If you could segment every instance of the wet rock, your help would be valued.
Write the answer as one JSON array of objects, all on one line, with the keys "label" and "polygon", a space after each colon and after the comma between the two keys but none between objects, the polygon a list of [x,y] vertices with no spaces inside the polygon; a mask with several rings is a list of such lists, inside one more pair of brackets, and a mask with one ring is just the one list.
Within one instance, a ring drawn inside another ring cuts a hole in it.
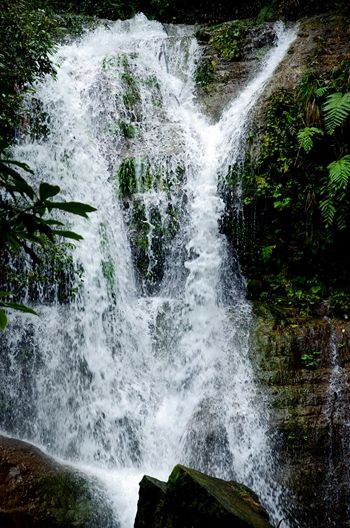
[{"label": "wet rock", "polygon": [[251,27],[244,28],[242,38],[238,45],[237,57],[231,60],[220,53],[212,43],[212,39],[219,30],[238,22],[232,21],[218,26],[209,26],[201,29],[197,35],[203,51],[201,61],[198,67],[202,68],[206,63],[211,67],[210,74],[206,82],[198,82],[198,99],[205,113],[211,118],[216,121],[233,98],[238,95],[241,89],[248,81],[256,70],[262,57],[273,44],[276,34],[272,24],[267,23]]},{"label": "wet rock", "polygon": [[167,484],[149,476],[144,476],[140,483],[139,497],[137,513],[134,526],[138,528],[163,528],[163,522],[164,507],[166,495]]},{"label": "wet rock", "polygon": [[138,510],[135,522],[135,528],[197,528],[207,526],[218,528],[271,528],[267,514],[261,505],[257,496],[248,488],[235,482],[218,479],[178,464],[173,470],[167,483],[145,476],[140,483]]},{"label": "wet rock", "polygon": [[72,469],[61,465],[31,444],[10,438],[0,436],[0,527],[5,528],[116,528],[118,524],[113,519],[113,515],[111,509],[103,497],[96,483]]},{"label": "wet rock", "polygon": [[[281,462],[276,464],[278,471],[276,477],[284,489],[289,491],[285,496],[285,509],[291,513],[291,522],[296,519],[304,528],[343,527],[348,526],[349,514],[349,471],[347,462],[349,455],[349,424],[350,395],[348,389],[348,381],[350,377],[350,322],[342,320],[305,316],[289,311],[283,313],[255,303],[256,324],[252,336],[254,353],[252,357],[258,382],[264,386],[271,396],[273,428],[277,433]],[[333,346],[337,346],[338,359],[335,363]]]}]

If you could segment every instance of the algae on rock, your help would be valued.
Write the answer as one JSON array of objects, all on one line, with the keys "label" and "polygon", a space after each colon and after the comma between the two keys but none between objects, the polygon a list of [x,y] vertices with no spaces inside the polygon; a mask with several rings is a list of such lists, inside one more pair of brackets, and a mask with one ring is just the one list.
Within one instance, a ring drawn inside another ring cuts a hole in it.
[{"label": "algae on rock", "polygon": [[267,514],[261,505],[258,498],[249,488],[232,481],[226,481],[212,477],[193,469],[178,464],[173,470],[167,483],[162,482],[150,477],[146,476],[141,480],[137,515],[135,522],[135,528],[144,528],[152,526],[152,528],[198,528],[206,526],[212,526],[216,528],[272,528]]},{"label": "algae on rock", "polygon": [[8,526],[42,528],[117,528],[117,522],[110,506],[104,497],[96,482],[92,481],[75,470],[61,465],[35,447],[28,443],[5,437],[0,437],[0,526]]}]

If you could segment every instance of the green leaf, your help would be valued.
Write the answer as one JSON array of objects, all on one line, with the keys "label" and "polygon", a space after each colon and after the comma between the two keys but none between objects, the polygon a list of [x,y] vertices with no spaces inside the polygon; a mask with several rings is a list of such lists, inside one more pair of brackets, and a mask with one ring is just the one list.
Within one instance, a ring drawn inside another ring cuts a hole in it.
[{"label": "green leaf", "polygon": [[83,237],[80,235],[74,232],[65,230],[52,230],[52,232],[53,234],[67,238],[73,239],[79,241],[79,240],[83,240]]},{"label": "green leaf", "polygon": [[9,164],[14,165],[20,168],[21,168],[27,172],[34,174],[34,172],[26,163],[11,159],[5,159],[0,159],[0,163],[3,164]]},{"label": "green leaf", "polygon": [[323,106],[325,124],[327,132],[332,135],[337,127],[341,126],[350,114],[350,93],[333,93],[327,97],[326,101]]},{"label": "green leaf", "polygon": [[1,308],[0,311],[0,330],[4,330],[7,325],[7,317],[5,313]]},{"label": "green leaf", "polygon": [[17,192],[21,194],[25,194],[32,199],[34,198],[35,194],[33,189],[18,172],[13,169],[2,162],[0,162],[0,177],[2,181],[2,185],[10,192],[12,191]]},{"label": "green leaf", "polygon": [[333,162],[328,165],[329,175],[329,181],[328,188],[334,195],[337,191],[346,189],[349,181],[350,175],[350,155],[345,155],[340,159]]},{"label": "green leaf", "polygon": [[97,211],[94,207],[83,203],[70,201],[72,202],[49,202],[48,206],[49,210],[56,209],[62,210],[74,214],[88,218],[87,213]]},{"label": "green leaf", "polygon": [[338,229],[342,230],[346,228],[346,208],[344,208],[344,200],[349,183],[350,177],[350,155],[345,155],[340,159],[333,162],[328,165],[329,175],[328,182],[321,190],[327,195],[325,199],[320,202],[320,208],[323,219],[327,227],[330,227],[337,216],[337,225]]},{"label": "green leaf", "polygon": [[17,303],[7,302],[0,301],[0,306],[7,308],[16,310],[21,312],[28,313],[35,315],[38,315],[36,311],[29,307],[25,305]]},{"label": "green leaf", "polygon": [[39,191],[40,200],[44,202],[47,198],[55,196],[60,192],[60,187],[56,185],[51,185],[47,183],[43,182],[40,184]]},{"label": "green leaf", "polygon": [[299,143],[299,147],[304,149],[306,153],[308,153],[312,150],[313,146],[313,137],[317,135],[323,135],[323,131],[321,129],[314,127],[305,127],[307,128],[300,129],[297,135],[297,136]]},{"label": "green leaf", "polygon": [[52,219],[45,220],[47,219],[44,220],[44,221],[46,225],[51,226],[51,225],[56,226],[64,226],[65,224],[59,221]]},{"label": "green leaf", "polygon": [[329,197],[320,202],[320,208],[322,216],[326,226],[328,227],[332,225],[335,216],[336,210],[336,209],[333,202],[333,200]]}]

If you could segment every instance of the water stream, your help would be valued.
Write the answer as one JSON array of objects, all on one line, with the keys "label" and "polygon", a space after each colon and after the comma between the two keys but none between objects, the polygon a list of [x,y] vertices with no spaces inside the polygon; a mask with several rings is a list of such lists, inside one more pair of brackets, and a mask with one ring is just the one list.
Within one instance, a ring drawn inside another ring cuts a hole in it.
[{"label": "water stream", "polygon": [[329,373],[328,386],[322,411],[326,425],[328,440],[326,475],[326,493],[328,508],[327,522],[329,526],[334,527],[339,526],[349,519],[349,470],[347,462],[349,458],[349,441],[350,425],[348,417],[349,401],[349,386],[345,369],[341,366],[340,353],[338,343],[342,341],[337,334],[339,330],[334,325],[331,319],[326,317],[329,328]]},{"label": "water stream", "polygon": [[269,430],[268,406],[255,384],[249,357],[250,306],[245,299],[243,278],[231,261],[224,235],[219,234],[218,222],[224,207],[217,191],[218,181],[240,155],[251,113],[265,87],[295,37],[295,30],[276,26],[276,46],[266,55],[259,70],[214,125],[204,116],[195,98],[194,72],[201,53],[191,28],[164,26],[139,15],[134,19],[90,32],[79,41],[60,47],[54,60],[59,64],[57,79],[48,78],[36,88],[49,133],[41,140],[26,139],[16,148],[15,157],[25,160],[35,169],[38,179],[60,184],[65,197],[94,205],[98,209],[89,220],[75,219],[72,228],[85,237],[73,253],[76,264],[83,268],[83,282],[75,299],[68,304],[42,303],[39,307],[40,317],[15,316],[5,335],[8,358],[0,367],[0,385],[8,412],[1,425],[7,433],[31,441],[101,479],[114,506],[121,528],[132,527],[137,503],[138,483],[144,473],[166,480],[174,464],[181,462],[223,478],[234,478],[252,487],[261,497],[276,525],[284,516],[280,491],[273,479],[273,454]]}]

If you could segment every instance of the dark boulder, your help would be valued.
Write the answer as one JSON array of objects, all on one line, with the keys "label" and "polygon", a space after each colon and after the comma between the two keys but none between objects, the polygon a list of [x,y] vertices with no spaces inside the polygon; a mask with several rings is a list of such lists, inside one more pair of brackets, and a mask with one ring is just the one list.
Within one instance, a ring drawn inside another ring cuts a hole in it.
[{"label": "dark boulder", "polygon": [[138,508],[134,528],[198,528],[208,526],[218,528],[271,528],[267,514],[261,505],[257,496],[248,488],[235,482],[218,479],[178,464],[173,470],[167,483],[162,482],[147,476],[142,479],[140,486]]},{"label": "dark boulder", "polygon": [[71,468],[63,466],[31,444],[10,438],[0,436],[0,528],[116,528],[117,524],[114,518],[112,511],[95,482]]}]

